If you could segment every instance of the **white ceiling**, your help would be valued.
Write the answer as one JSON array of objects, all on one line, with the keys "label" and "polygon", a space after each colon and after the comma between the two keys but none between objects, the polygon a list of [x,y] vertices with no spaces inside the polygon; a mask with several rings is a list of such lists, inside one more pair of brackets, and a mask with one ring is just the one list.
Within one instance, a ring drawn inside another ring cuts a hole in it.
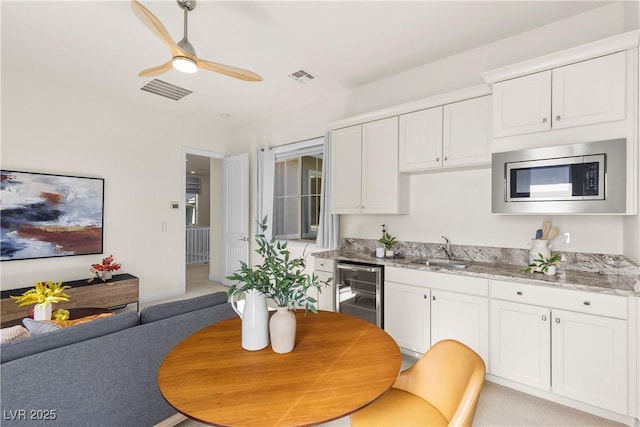
[{"label": "white ceiling", "polygon": [[[170,60],[168,48],[134,14],[129,1],[14,1],[2,0],[2,70],[30,74],[87,94],[110,96],[129,103],[168,109],[188,114],[208,115],[222,124],[235,124],[255,120],[335,91],[345,90],[561,19],[604,5],[602,1],[301,1],[224,1],[198,0],[196,9],[189,14],[189,38],[200,58],[252,70],[264,78],[264,82],[250,83],[207,71],[189,75],[172,70],[157,77],[195,92],[178,102],[144,92],[138,89],[152,79],[137,77],[139,71]],[[182,12],[174,0],[140,0],[161,21],[176,41],[182,38]],[[302,68],[317,77],[312,83],[298,84],[286,76]],[[229,114],[231,118],[221,119],[221,113]]]}]

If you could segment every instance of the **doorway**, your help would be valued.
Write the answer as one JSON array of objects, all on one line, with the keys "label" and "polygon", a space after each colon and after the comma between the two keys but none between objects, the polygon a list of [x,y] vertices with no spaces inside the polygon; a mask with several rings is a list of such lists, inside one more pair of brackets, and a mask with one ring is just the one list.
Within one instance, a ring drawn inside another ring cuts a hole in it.
[{"label": "doorway", "polygon": [[218,289],[211,289],[220,286],[222,266],[221,261],[220,232],[222,221],[222,160],[225,156],[215,152],[187,147],[183,147],[181,159],[183,167],[181,191],[181,226],[183,247],[181,251],[182,281],[181,287],[183,292],[192,295],[208,293]]}]

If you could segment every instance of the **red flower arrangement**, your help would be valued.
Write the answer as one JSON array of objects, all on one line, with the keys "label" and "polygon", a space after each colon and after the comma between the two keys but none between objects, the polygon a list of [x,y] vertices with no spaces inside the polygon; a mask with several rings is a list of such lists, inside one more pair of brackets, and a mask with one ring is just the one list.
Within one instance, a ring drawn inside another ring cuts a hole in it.
[{"label": "red flower arrangement", "polygon": [[[92,264],[90,270],[91,272],[95,273],[96,277],[100,279],[105,282],[110,279],[113,271],[117,271],[121,268],[121,264],[115,263],[113,255],[111,255],[101,260],[103,261],[99,264]],[[95,277],[88,280],[92,281]]]}]

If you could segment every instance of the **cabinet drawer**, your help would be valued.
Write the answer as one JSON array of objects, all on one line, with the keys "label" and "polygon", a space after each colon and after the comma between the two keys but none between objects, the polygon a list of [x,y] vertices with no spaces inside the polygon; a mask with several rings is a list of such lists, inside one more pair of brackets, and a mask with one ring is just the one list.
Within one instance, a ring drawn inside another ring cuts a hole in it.
[{"label": "cabinet drawer", "polygon": [[439,273],[402,268],[385,267],[385,281],[390,281],[423,287],[480,296],[488,296],[488,280],[475,277],[462,276],[454,274]]},{"label": "cabinet drawer", "polygon": [[610,295],[576,290],[558,289],[541,286],[512,282],[492,280],[490,284],[491,298],[566,310],[623,319],[627,319],[627,298],[623,296]]},{"label": "cabinet drawer", "polygon": [[329,272],[333,273],[334,269],[334,260],[325,258],[321,258],[315,257],[314,260],[314,270],[317,270]]}]

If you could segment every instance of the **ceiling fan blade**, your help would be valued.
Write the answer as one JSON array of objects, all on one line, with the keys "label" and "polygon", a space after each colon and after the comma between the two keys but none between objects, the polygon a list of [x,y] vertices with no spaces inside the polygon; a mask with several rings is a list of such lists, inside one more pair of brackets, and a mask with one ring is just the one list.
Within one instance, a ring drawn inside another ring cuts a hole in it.
[{"label": "ceiling fan blade", "polygon": [[139,76],[142,77],[156,76],[164,73],[173,68],[173,64],[172,61],[174,60],[169,60],[168,62],[158,66],[150,68],[144,70],[139,73]]},{"label": "ceiling fan blade", "polygon": [[134,12],[139,19],[153,32],[165,42],[165,44],[170,48],[172,56],[181,55],[184,53],[173,40],[166,29],[160,21],[146,8],[136,0],[131,0],[131,5]]},{"label": "ceiling fan blade", "polygon": [[227,65],[212,62],[200,59],[196,57],[192,57],[195,61],[198,67],[199,68],[223,74],[242,80],[247,81],[261,81],[263,80],[261,76],[253,72],[239,68]]}]

